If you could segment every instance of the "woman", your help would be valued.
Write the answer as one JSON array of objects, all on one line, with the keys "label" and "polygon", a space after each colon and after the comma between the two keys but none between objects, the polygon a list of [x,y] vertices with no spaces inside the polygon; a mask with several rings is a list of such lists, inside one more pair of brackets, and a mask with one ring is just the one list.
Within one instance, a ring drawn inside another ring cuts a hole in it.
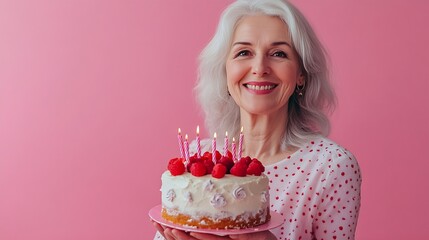
[{"label": "woman", "polygon": [[325,51],[308,23],[301,13],[288,2],[280,0],[239,0],[228,7],[222,15],[215,35],[201,54],[199,80],[195,90],[206,115],[206,124],[211,132],[222,132],[226,130],[235,137],[243,126],[245,138],[243,154],[255,157],[261,160],[266,167],[266,173],[270,179],[271,210],[279,213],[286,219],[282,227],[256,234],[231,235],[222,237],[205,234],[188,233],[155,225],[161,235],[168,239],[354,239],[360,204],[360,191],[361,179],[358,163],[352,154],[326,137],[329,131],[329,121],[325,113],[334,107],[334,95],[328,80],[328,71]]}]

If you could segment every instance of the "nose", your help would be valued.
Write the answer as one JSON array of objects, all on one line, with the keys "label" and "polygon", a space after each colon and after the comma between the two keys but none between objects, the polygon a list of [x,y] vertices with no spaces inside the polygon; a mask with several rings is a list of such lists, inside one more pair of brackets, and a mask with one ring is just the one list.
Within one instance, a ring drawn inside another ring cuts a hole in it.
[{"label": "nose", "polygon": [[252,74],[257,75],[255,76],[261,77],[265,75],[270,74],[271,71],[268,63],[268,59],[264,56],[260,56],[262,55],[259,56],[254,58],[253,64],[252,67]]}]

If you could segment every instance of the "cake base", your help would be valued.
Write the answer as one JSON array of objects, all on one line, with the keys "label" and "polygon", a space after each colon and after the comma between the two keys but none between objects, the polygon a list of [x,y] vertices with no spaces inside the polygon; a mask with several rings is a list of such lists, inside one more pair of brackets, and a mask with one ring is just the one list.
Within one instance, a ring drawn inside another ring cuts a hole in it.
[{"label": "cake base", "polygon": [[178,213],[173,215],[168,213],[168,211],[163,207],[161,213],[162,218],[175,224],[192,227],[204,229],[242,229],[255,227],[259,225],[263,224],[269,221],[271,217],[270,215],[269,208],[262,211],[253,216],[248,216],[244,217],[244,214],[236,217],[235,219],[230,218],[216,219],[215,220],[208,217],[202,217],[199,219],[193,219],[192,217],[182,214]]}]

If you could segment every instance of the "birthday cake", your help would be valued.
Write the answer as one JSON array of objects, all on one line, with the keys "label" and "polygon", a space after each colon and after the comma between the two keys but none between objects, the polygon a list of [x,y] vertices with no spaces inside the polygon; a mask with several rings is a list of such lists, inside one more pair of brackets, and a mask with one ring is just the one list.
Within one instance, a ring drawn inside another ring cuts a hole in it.
[{"label": "birthday cake", "polygon": [[254,227],[270,221],[269,196],[269,179],[264,173],[264,167],[260,161],[247,157],[234,161],[230,152],[224,157],[218,151],[211,153],[207,152],[200,156],[195,155],[188,158],[175,158],[170,160],[168,164],[168,170],[163,173],[161,178],[162,182],[161,190],[162,194],[162,209],[161,216],[168,221],[180,225],[198,228],[213,229],[241,229]]}]

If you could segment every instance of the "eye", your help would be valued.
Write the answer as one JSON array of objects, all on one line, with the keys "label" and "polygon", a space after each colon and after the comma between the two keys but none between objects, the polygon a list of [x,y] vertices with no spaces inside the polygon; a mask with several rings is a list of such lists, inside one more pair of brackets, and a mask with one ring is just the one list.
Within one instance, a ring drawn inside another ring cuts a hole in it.
[{"label": "eye", "polygon": [[277,57],[283,58],[287,58],[287,54],[285,52],[281,51],[277,51],[273,53],[272,56]]},{"label": "eye", "polygon": [[247,50],[242,50],[238,52],[235,56],[235,57],[239,57],[246,56],[250,55],[250,52]]}]

